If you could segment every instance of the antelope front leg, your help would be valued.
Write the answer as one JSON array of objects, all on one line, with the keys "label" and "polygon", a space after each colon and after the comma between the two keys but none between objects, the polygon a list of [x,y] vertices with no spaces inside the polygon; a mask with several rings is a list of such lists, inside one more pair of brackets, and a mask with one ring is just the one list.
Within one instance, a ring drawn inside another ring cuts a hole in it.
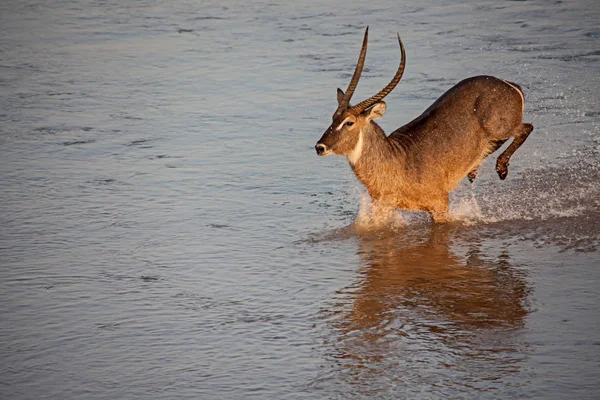
[{"label": "antelope front leg", "polygon": [[473,183],[476,178],[477,174],[477,171],[479,166],[477,166],[477,167],[470,171],[467,176],[470,183]]},{"label": "antelope front leg", "polygon": [[514,135],[514,139],[507,149],[498,157],[496,165],[496,170],[501,180],[505,179],[508,173],[508,169],[509,163],[511,157],[514,153],[524,142],[532,131],[533,129],[533,124],[525,123],[520,126],[520,131]]},{"label": "antelope front leg", "polygon": [[441,198],[440,201],[428,208],[427,211],[431,216],[435,223],[443,223],[448,222],[449,217],[448,213],[449,209],[448,204],[448,196],[447,194]]}]

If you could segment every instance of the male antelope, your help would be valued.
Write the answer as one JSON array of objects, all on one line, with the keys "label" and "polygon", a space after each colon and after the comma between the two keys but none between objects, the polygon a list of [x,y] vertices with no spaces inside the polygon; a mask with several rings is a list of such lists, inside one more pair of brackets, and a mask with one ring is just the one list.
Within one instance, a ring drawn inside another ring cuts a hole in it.
[{"label": "male antelope", "polygon": [[349,103],[357,85],[363,68],[367,47],[368,31],[367,27],[357,65],[346,92],[338,88],[337,97],[339,106],[333,115],[333,122],[315,146],[317,154],[321,156],[332,154],[347,156],[350,165],[360,182],[364,184],[373,200],[382,205],[397,207],[402,209],[428,211],[435,222],[445,222],[448,217],[448,194],[466,175],[472,183],[480,163],[510,138],[514,138],[511,144],[497,159],[496,170],[502,181],[507,176],[510,157],[521,146],[533,129],[533,125],[522,122],[524,106],[524,95],[519,85],[490,76],[478,76],[465,79],[450,89],[437,100],[420,116],[387,136],[374,120],[383,116],[387,106],[382,100],[394,89],[403,75],[406,59],[404,46],[398,34],[401,56],[401,61],[398,70],[389,84],[377,94],[353,106]]}]

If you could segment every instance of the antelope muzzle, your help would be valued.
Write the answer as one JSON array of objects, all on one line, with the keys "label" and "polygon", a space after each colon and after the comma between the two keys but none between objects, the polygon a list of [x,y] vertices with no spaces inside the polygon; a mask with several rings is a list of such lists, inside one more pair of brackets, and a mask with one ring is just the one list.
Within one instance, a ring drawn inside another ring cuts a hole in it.
[{"label": "antelope muzzle", "polygon": [[327,151],[327,146],[321,143],[317,143],[315,146],[315,148],[317,155],[322,156],[326,155]]}]

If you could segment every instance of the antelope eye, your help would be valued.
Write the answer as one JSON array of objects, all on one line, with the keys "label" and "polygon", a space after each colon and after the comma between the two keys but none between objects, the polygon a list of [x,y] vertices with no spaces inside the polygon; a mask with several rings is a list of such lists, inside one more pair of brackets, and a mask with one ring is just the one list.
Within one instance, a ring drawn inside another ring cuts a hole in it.
[{"label": "antelope eye", "polygon": [[354,123],[355,122],[349,121],[348,121],[344,124],[347,126],[352,126]]}]

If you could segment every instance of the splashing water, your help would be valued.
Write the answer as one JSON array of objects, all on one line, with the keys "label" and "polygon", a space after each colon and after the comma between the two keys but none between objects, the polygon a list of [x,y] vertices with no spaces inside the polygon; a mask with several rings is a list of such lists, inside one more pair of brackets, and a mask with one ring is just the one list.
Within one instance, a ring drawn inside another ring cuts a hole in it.
[{"label": "splashing water", "polygon": [[[582,162],[566,167],[542,170],[528,170],[514,176],[511,180],[504,182],[485,180],[480,184],[475,185],[463,183],[450,196],[450,219],[452,223],[468,226],[494,224],[511,221],[515,223],[514,228],[518,229],[520,223],[550,221],[561,219],[572,219],[570,225],[582,227],[578,219],[595,220],[600,213],[600,187],[597,183],[600,179],[600,169],[596,163],[586,163]],[[373,201],[365,191],[356,190],[361,205],[353,224],[358,233],[381,229],[401,230],[409,226],[431,224],[431,219],[427,213],[401,210],[379,204]],[[600,236],[598,229],[586,229],[593,237]]]},{"label": "splashing water", "polygon": [[373,201],[367,193],[360,193],[360,207],[354,225],[357,230],[366,230],[386,227],[394,229],[406,226],[407,222],[403,216],[401,211],[392,207],[384,206]]},{"label": "splashing water", "polygon": [[478,223],[484,221],[484,216],[479,205],[478,200],[473,190],[471,190],[471,196],[458,200],[458,204],[450,204],[450,218],[452,221],[459,222],[469,225],[473,225]]},{"label": "splashing water", "polygon": [[[600,213],[600,187],[597,183],[600,179],[600,169],[597,163],[578,162],[569,166],[539,170],[528,170],[517,175],[507,182],[498,182],[490,181],[481,186],[471,190],[470,195],[461,190],[454,193],[451,203],[454,203],[453,215],[460,220],[464,219],[490,223],[519,220],[527,221],[534,220],[548,220],[561,218],[589,217]],[[467,215],[472,212],[472,216]]]},{"label": "splashing water", "polygon": [[365,232],[384,229],[395,231],[402,230],[408,226],[427,225],[431,223],[431,217],[426,212],[401,210],[390,206],[385,206],[373,201],[367,192],[359,193],[360,207],[354,223],[354,228],[359,232]]}]

